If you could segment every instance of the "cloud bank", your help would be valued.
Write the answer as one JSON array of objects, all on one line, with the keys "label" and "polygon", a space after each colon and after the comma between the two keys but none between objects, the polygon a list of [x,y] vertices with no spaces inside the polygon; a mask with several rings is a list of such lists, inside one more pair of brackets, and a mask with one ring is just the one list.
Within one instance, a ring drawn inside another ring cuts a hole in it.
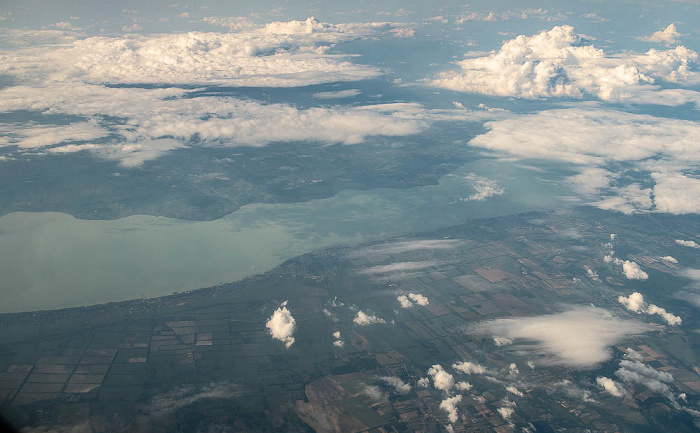
[{"label": "cloud bank", "polygon": [[696,174],[700,166],[700,152],[697,152],[696,138],[700,133],[700,123],[694,121],[665,118],[594,107],[545,110],[534,114],[517,115],[484,124],[489,131],[472,139],[469,145],[490,150],[496,154],[524,160],[542,160],[568,164],[582,174],[568,178],[569,182],[581,195],[590,199],[590,204],[602,208],[626,213],[647,212],[663,212],[677,214],[700,213],[700,180]]}]

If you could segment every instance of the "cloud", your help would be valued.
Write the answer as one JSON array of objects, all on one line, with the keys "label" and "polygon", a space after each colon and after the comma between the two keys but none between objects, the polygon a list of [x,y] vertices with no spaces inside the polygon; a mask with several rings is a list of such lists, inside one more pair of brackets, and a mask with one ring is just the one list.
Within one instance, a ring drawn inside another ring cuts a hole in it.
[{"label": "cloud", "polygon": [[229,29],[229,31],[233,31],[250,30],[258,27],[255,23],[251,22],[248,18],[242,17],[205,17],[200,21],[208,24],[219,27],[225,27]]},{"label": "cloud", "polygon": [[394,388],[398,394],[406,394],[410,392],[411,388],[410,384],[405,383],[400,378],[392,376],[386,376],[378,378]]},{"label": "cloud", "polygon": [[386,401],[388,398],[388,396],[376,386],[372,385],[373,386],[368,386],[361,392],[366,396],[375,401]]},{"label": "cloud", "polygon": [[474,387],[469,383],[464,381],[460,381],[455,384],[455,388],[460,391],[468,391],[472,389]]},{"label": "cloud", "polygon": [[442,263],[438,261],[421,261],[419,262],[399,262],[386,265],[380,265],[367,268],[360,271],[361,274],[370,275],[383,274],[387,273],[411,271],[420,270],[437,266]]},{"label": "cloud", "polygon": [[693,248],[700,248],[700,244],[699,244],[692,240],[684,240],[678,239],[674,241],[679,245],[680,245]]},{"label": "cloud", "polygon": [[633,292],[629,297],[621,296],[618,297],[618,302],[622,304],[627,309],[631,311],[637,312],[641,312],[643,308],[644,304],[644,299],[642,294],[638,292]]},{"label": "cloud", "polygon": [[652,173],[652,177],[656,183],[654,187],[655,204],[658,211],[679,214],[695,214],[700,213],[700,179],[692,177],[679,173]]},{"label": "cloud", "polygon": [[409,293],[408,297],[415,303],[420,306],[425,306],[429,304],[429,302],[428,298],[421,294]]},{"label": "cloud", "polygon": [[673,376],[666,372],[658,371],[651,367],[639,361],[623,360],[619,363],[620,367],[614,374],[621,380],[626,383],[637,383],[645,386],[654,392],[658,392],[673,400],[671,390],[668,384],[674,381]]},{"label": "cloud", "polygon": [[670,256],[664,256],[659,258],[662,259],[660,260],[670,263],[676,264],[679,262],[674,257]]},{"label": "cloud", "polygon": [[405,309],[408,308],[412,308],[414,304],[410,301],[406,295],[400,295],[396,298],[400,303],[401,307]]},{"label": "cloud", "polygon": [[338,331],[337,331],[333,333],[333,336],[335,340],[333,343],[334,346],[339,347],[344,347],[344,342],[341,338],[341,333]]},{"label": "cloud", "polygon": [[[397,28],[395,23],[364,23],[330,24],[310,18],[304,21],[275,22],[256,28],[245,28],[233,33],[196,32],[146,35],[126,35],[122,37],[90,37],[76,40],[70,45],[43,46],[7,53],[0,53],[0,72],[21,77],[25,81],[61,81],[78,80],[90,83],[193,84],[240,86],[291,87],[331,82],[364,80],[378,76],[383,72],[377,68],[350,62],[337,55],[329,55],[325,52],[333,44],[365,37],[373,37]],[[124,32],[137,32],[141,30],[139,23],[123,28]]]},{"label": "cloud", "polygon": [[673,325],[679,325],[682,323],[682,319],[679,317],[654,304],[650,304],[646,309],[646,313],[652,315],[658,315],[664,319],[668,324]]},{"label": "cloud", "polygon": [[[505,193],[505,189],[500,186],[497,181],[478,176],[473,173],[462,175],[459,177],[469,181],[470,185],[474,190],[474,193],[465,198],[459,200],[461,201],[483,201],[490,197],[502,195]],[[455,174],[450,176],[455,177]]]},{"label": "cloud", "polygon": [[457,405],[462,401],[462,395],[457,395],[452,397],[444,399],[440,404],[439,407],[447,413],[450,423],[456,423],[458,419]]},{"label": "cloud", "polygon": [[404,295],[400,295],[396,298],[400,303],[402,308],[409,308],[413,307],[413,303],[414,303],[420,306],[424,306],[429,304],[428,298],[420,294],[409,293],[408,296]]},{"label": "cloud", "polygon": [[517,396],[522,397],[523,397],[523,393],[513,386],[507,386],[506,389],[506,391]]},{"label": "cloud", "polygon": [[[568,164],[581,173],[566,180],[585,197],[597,197],[588,204],[605,209],[627,213],[644,212],[660,212],[683,214],[700,212],[700,179],[691,174],[700,167],[700,155],[695,148],[695,139],[700,133],[700,123],[693,121],[656,117],[601,108],[595,105],[590,107],[547,110],[532,114],[517,115],[485,123],[488,132],[472,139],[469,145],[490,150],[497,156],[506,156],[523,160],[543,160]],[[626,167],[622,172],[620,166]]]},{"label": "cloud", "polygon": [[637,263],[626,260],[623,263],[623,271],[627,279],[644,280],[648,279],[648,274],[641,269]]},{"label": "cloud", "polygon": [[109,131],[96,125],[96,122],[90,122],[77,122],[66,125],[51,125],[31,123],[29,124],[18,124],[0,125],[0,146],[5,146],[12,145],[17,146],[21,149],[32,149],[55,145],[66,142],[78,142],[94,140],[110,135]]},{"label": "cloud", "polygon": [[683,320],[679,317],[654,304],[646,304],[642,294],[638,292],[634,292],[629,297],[621,296],[618,297],[618,301],[629,310],[639,313],[643,313],[651,315],[658,315],[664,319],[669,325],[680,325]]},{"label": "cloud", "polygon": [[512,416],[515,412],[514,408],[517,404],[506,399],[502,401],[503,405],[503,406],[498,408],[497,411],[502,418],[506,421],[509,421]]},{"label": "cloud", "polygon": [[352,321],[358,325],[363,326],[374,324],[385,324],[386,322],[385,320],[378,317],[374,315],[368,315],[361,310],[358,311],[356,316]]},{"label": "cloud", "polygon": [[422,378],[421,378],[416,382],[416,386],[425,388],[429,386],[430,382],[428,378],[426,377]]},{"label": "cloud", "polygon": [[624,391],[620,385],[612,379],[605,377],[596,377],[596,383],[608,393],[613,396],[617,397],[621,397],[624,395]]},{"label": "cloud", "polygon": [[483,374],[487,373],[487,369],[481,365],[468,361],[464,361],[462,362],[456,363],[452,365],[452,368],[465,374]]},{"label": "cloud", "polygon": [[609,56],[602,50],[590,45],[585,37],[576,33],[573,27],[566,25],[556,27],[533,36],[521,36],[505,42],[499,50],[483,57],[469,58],[458,63],[460,70],[443,72],[430,81],[431,85],[457,91],[500,96],[511,96],[525,98],[560,97],[582,98],[586,95],[593,95],[603,100],[615,100],[627,98],[635,88],[645,84],[653,84],[658,80],[674,82],[693,82],[698,79],[691,67],[697,59],[697,53],[682,46],[665,51],[651,50],[644,54],[628,53],[623,55]]},{"label": "cloud", "polygon": [[[68,140],[91,140],[111,134],[117,138],[107,141],[89,143],[99,147],[93,150],[96,155],[110,159],[131,158],[130,154],[136,147],[141,149],[142,161],[163,155],[169,149],[186,146],[260,146],[273,142],[309,140],[319,142],[352,144],[361,142],[369,135],[403,136],[419,133],[430,124],[427,111],[417,104],[384,104],[354,107],[309,108],[304,110],[285,104],[269,104],[230,97],[198,96],[197,92],[173,88],[161,89],[112,88],[103,86],[80,84],[67,84],[41,88],[15,86],[0,90],[0,112],[27,110],[51,114],[62,114],[92,118],[91,122],[77,122],[67,126],[51,127],[27,123],[12,126],[0,145],[19,145],[26,148],[54,144]],[[153,153],[147,149],[149,144],[160,145]],[[166,146],[162,140],[177,140],[178,144],[171,143]]]},{"label": "cloud", "polygon": [[657,31],[652,34],[648,36],[639,38],[641,40],[647,41],[654,42],[666,45],[670,45],[677,44],[679,39],[682,35],[678,32],[676,27],[674,23],[670,23],[664,30]]},{"label": "cloud", "polygon": [[513,339],[497,336],[493,336],[493,340],[496,346],[500,347],[509,345],[513,343]]},{"label": "cloud", "polygon": [[296,327],[296,322],[290,312],[286,307],[288,301],[284,301],[279,308],[276,309],[270,319],[266,323],[266,325],[272,338],[279,340],[285,343],[286,348],[289,348],[295,342],[295,338],[293,337]]},{"label": "cloud", "polygon": [[454,377],[450,374],[445,371],[441,365],[435,363],[426,373],[432,378],[435,388],[444,392],[447,393],[454,387]]},{"label": "cloud", "polygon": [[464,241],[451,239],[422,239],[420,240],[414,240],[395,242],[362,248],[349,254],[349,257],[354,258],[372,256],[401,254],[406,252],[410,252],[424,250],[428,251],[452,249],[462,244]]},{"label": "cloud", "polygon": [[156,395],[151,401],[148,407],[151,412],[155,414],[165,414],[174,412],[183,407],[188,406],[201,400],[218,399],[229,399],[241,396],[243,394],[238,385],[228,382],[219,382],[217,383],[210,383],[200,386],[195,386],[189,385],[177,387],[164,394]]},{"label": "cloud", "polygon": [[350,98],[358,95],[362,93],[359,89],[348,89],[346,90],[333,91],[325,92],[320,92],[313,94],[313,98],[322,99],[337,99]]},{"label": "cloud", "polygon": [[594,307],[579,307],[572,310],[560,313],[521,318],[498,319],[485,322],[473,328],[473,332],[504,336],[514,339],[521,339],[534,344],[529,344],[517,347],[524,350],[547,356],[547,363],[583,367],[598,364],[610,358],[609,347],[628,336],[637,335],[655,328],[640,321],[617,319],[607,311]]}]

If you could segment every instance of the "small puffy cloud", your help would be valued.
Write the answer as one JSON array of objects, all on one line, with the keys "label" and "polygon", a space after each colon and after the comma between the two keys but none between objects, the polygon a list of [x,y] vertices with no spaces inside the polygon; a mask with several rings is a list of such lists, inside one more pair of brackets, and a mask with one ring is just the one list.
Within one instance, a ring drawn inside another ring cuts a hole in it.
[{"label": "small puffy cloud", "polygon": [[358,325],[365,326],[375,324],[385,324],[386,322],[385,320],[378,317],[374,315],[364,313],[362,310],[358,311],[356,316],[352,321]]},{"label": "small puffy cloud", "polygon": [[486,333],[505,336],[509,338],[520,339],[534,343],[519,347],[524,351],[528,351],[547,356],[547,363],[583,367],[597,364],[610,358],[609,347],[629,336],[640,334],[655,328],[653,326],[639,321],[618,319],[605,310],[593,307],[580,307],[567,312],[530,317],[501,319],[488,321],[474,327],[473,331],[477,333]]},{"label": "small puffy cloud", "polygon": [[434,387],[445,392],[449,392],[454,386],[454,377],[450,374],[445,371],[441,365],[437,364],[431,367],[427,372],[429,376],[433,379]]},{"label": "small puffy cloud", "polygon": [[676,244],[683,246],[694,248],[700,248],[700,244],[699,244],[692,240],[684,240],[679,239],[675,240]]},{"label": "small puffy cloud", "polygon": [[423,377],[423,378],[418,379],[415,386],[425,388],[429,386],[430,382],[428,378],[427,377]]},{"label": "small puffy cloud", "polygon": [[679,39],[682,35],[678,32],[676,27],[674,23],[670,23],[665,29],[657,31],[652,34],[648,36],[639,38],[639,39],[647,41],[654,42],[666,45],[670,45],[677,44]]},{"label": "small puffy cloud", "polygon": [[398,302],[399,301],[402,308],[409,308],[413,307],[413,303],[410,301],[406,295],[399,295],[397,298]]},{"label": "small puffy cloud", "polygon": [[664,256],[659,258],[662,259],[660,260],[670,263],[676,264],[679,262],[674,257],[670,256]]},{"label": "small puffy cloud", "polygon": [[467,391],[471,390],[473,386],[469,383],[464,381],[460,381],[455,384],[455,388],[460,391]]},{"label": "small puffy cloud", "polygon": [[409,292],[408,296],[404,295],[400,295],[396,298],[400,303],[402,308],[412,308],[414,303],[420,306],[425,306],[429,304],[428,298],[420,294],[410,293]]},{"label": "small puffy cloud", "polygon": [[515,412],[514,408],[511,406],[504,406],[497,409],[498,414],[506,421],[509,421],[512,416]]},{"label": "small puffy cloud", "polygon": [[523,397],[523,393],[513,386],[507,386],[506,389],[506,391],[517,396],[522,397]]},{"label": "small puffy cloud", "polygon": [[421,294],[409,293],[408,297],[415,303],[420,306],[425,306],[429,304],[429,302],[428,298]]},{"label": "small puffy cloud", "polygon": [[657,315],[664,319],[669,325],[680,325],[683,320],[679,317],[654,304],[646,304],[642,294],[638,292],[634,292],[629,297],[621,296],[618,297],[618,302],[625,306],[628,310],[640,313],[643,313],[651,315]]},{"label": "small puffy cloud", "polygon": [[512,375],[517,375],[520,373],[518,367],[517,369],[517,365],[515,363],[511,363],[509,367],[509,374]]},{"label": "small puffy cloud", "polygon": [[295,341],[293,335],[296,328],[296,322],[295,320],[286,306],[288,301],[284,301],[279,308],[276,309],[270,319],[265,323],[272,338],[284,342],[286,347],[289,348]]},{"label": "small puffy cloud", "polygon": [[621,296],[618,297],[618,302],[622,304],[627,309],[635,312],[639,312],[643,309],[644,305],[644,299],[642,294],[638,292],[633,292],[629,297]]},{"label": "small puffy cloud", "polygon": [[493,339],[496,346],[500,347],[512,344],[513,343],[513,339],[497,336],[493,337]]},{"label": "small puffy cloud", "polygon": [[440,409],[444,410],[448,414],[448,418],[451,423],[457,422],[458,418],[457,405],[462,401],[462,395],[457,395],[452,397],[444,399],[440,404]]},{"label": "small puffy cloud", "polygon": [[582,98],[586,95],[594,95],[603,100],[613,100],[628,97],[630,91],[641,85],[652,84],[658,79],[674,82],[697,79],[690,66],[697,61],[697,53],[682,46],[666,51],[651,50],[645,54],[629,53],[624,55],[610,56],[590,44],[586,37],[576,33],[573,27],[565,25],[556,27],[533,36],[521,36],[505,42],[500,49],[482,57],[469,58],[458,63],[459,70],[443,72],[430,81],[431,85],[457,91],[502,96],[512,96],[524,98],[559,97]]},{"label": "small puffy cloud", "polygon": [[378,378],[395,389],[398,394],[406,394],[410,392],[411,388],[410,384],[406,383],[398,377],[390,376],[386,376]]},{"label": "small puffy cloud", "polygon": [[611,395],[617,397],[622,397],[624,393],[623,389],[618,383],[611,379],[606,377],[597,377],[596,382],[601,388]]},{"label": "small puffy cloud", "polygon": [[333,343],[334,346],[339,347],[343,347],[345,343],[344,342],[341,338],[341,333],[338,331],[337,331],[333,333],[333,338],[334,336],[335,340]]},{"label": "small puffy cloud", "polygon": [[483,366],[469,361],[464,361],[457,363],[453,364],[452,368],[465,374],[483,374],[487,373],[487,369]]}]

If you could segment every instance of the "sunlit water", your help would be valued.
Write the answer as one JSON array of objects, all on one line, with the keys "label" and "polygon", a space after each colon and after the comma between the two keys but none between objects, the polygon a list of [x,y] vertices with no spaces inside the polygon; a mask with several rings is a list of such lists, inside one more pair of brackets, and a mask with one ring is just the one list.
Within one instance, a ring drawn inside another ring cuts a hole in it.
[{"label": "sunlit water", "polygon": [[[344,245],[431,230],[464,222],[469,219],[507,215],[533,209],[566,206],[566,201],[558,198],[568,192],[555,183],[540,181],[536,172],[503,163],[480,160],[442,178],[438,185],[403,189],[377,189],[369,191],[344,191],[331,198],[291,204],[252,204],[216,221],[196,222],[149,216],[133,216],[111,221],[80,220],[63,213],[13,213],[0,218],[0,312],[10,312],[78,306],[144,297],[151,297],[238,280],[244,277],[269,270],[291,258],[309,251],[336,245]],[[480,201],[461,201],[473,193],[473,180],[463,178],[471,172],[497,181],[507,191],[503,195]]]}]

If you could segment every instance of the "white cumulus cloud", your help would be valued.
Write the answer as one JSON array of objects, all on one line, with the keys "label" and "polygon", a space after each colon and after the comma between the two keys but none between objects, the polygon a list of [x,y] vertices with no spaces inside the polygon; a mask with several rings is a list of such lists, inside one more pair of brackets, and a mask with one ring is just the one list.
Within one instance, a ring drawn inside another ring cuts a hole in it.
[{"label": "white cumulus cloud", "polygon": [[645,280],[648,279],[648,274],[642,270],[637,263],[631,261],[625,260],[623,263],[623,271],[627,279]]},{"label": "white cumulus cloud", "polygon": [[353,320],[354,323],[361,326],[365,326],[373,324],[385,324],[386,322],[385,320],[373,315],[365,313],[361,310],[357,312],[356,316]]},{"label": "white cumulus cloud", "polygon": [[613,396],[618,397],[622,397],[624,393],[623,389],[618,383],[611,379],[606,377],[596,377],[596,383],[608,393]]},{"label": "white cumulus cloud", "polygon": [[569,25],[555,27],[533,36],[520,36],[505,42],[501,48],[483,57],[469,58],[458,63],[460,70],[443,72],[430,82],[434,86],[459,91],[492,95],[528,98],[553,97],[566,97],[581,98],[586,95],[593,95],[603,100],[613,100],[629,97],[630,92],[641,85],[654,83],[658,80],[677,82],[692,81],[698,79],[691,67],[697,60],[697,53],[682,46],[665,51],[651,50],[644,54],[634,53],[612,56],[590,44],[585,37],[579,34]]},{"label": "white cumulus cloud", "polygon": [[483,374],[487,373],[487,369],[483,366],[479,364],[468,361],[465,361],[453,364],[452,368],[465,374]]},{"label": "white cumulus cloud", "polygon": [[445,371],[441,365],[435,363],[427,372],[428,374],[433,380],[434,385],[436,389],[443,391],[447,393],[454,387],[454,377],[450,374]]},{"label": "white cumulus cloud", "polygon": [[444,399],[440,404],[440,408],[448,414],[448,418],[451,423],[456,423],[458,419],[457,405],[462,401],[462,395],[457,395],[452,397]]},{"label": "white cumulus cloud", "polygon": [[643,295],[638,292],[633,292],[629,297],[621,296],[618,297],[618,301],[629,310],[640,313],[645,313],[651,315],[657,315],[664,319],[669,325],[680,325],[683,320],[679,317],[654,304],[649,304],[645,303]]},{"label": "white cumulus cloud", "polygon": [[296,321],[290,312],[287,308],[287,301],[284,301],[274,312],[270,319],[265,323],[272,338],[284,342],[287,348],[291,347],[295,341],[294,334],[296,327]]},{"label": "white cumulus cloud", "polygon": [[650,35],[645,37],[639,38],[642,40],[659,43],[667,45],[677,44],[679,39],[682,35],[678,31],[674,23],[670,23],[665,29],[657,31]]}]

